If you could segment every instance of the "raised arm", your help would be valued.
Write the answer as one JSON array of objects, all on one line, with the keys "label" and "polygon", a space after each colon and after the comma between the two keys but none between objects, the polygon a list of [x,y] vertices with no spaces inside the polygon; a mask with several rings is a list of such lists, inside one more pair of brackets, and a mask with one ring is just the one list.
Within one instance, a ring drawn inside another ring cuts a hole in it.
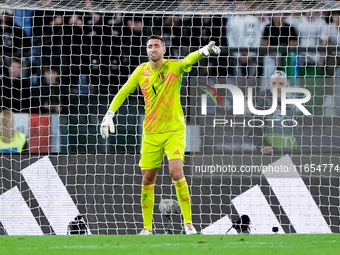
[{"label": "raised arm", "polygon": [[180,65],[183,71],[185,72],[189,72],[191,69],[192,65],[194,65],[195,64],[205,56],[209,56],[210,53],[213,52],[217,54],[219,54],[221,51],[219,47],[217,46],[215,46],[215,42],[213,41],[212,40],[209,44],[203,47],[196,51],[191,53],[183,59],[180,61]]}]

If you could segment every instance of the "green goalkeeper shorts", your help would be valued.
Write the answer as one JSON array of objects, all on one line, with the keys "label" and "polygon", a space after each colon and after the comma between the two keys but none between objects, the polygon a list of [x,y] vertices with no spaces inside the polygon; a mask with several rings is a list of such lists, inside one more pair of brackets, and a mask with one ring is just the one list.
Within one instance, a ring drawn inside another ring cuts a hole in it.
[{"label": "green goalkeeper shorts", "polygon": [[173,131],[157,134],[143,134],[142,138],[141,153],[141,158],[139,164],[142,170],[157,169],[161,167],[162,160],[165,152],[167,156],[168,160],[181,159],[184,163],[184,156],[186,144],[186,130],[182,131]]}]

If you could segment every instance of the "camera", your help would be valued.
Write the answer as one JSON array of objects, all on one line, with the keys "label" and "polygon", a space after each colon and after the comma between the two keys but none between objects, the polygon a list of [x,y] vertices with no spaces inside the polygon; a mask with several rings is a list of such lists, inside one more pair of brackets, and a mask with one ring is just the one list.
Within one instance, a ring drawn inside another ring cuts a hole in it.
[{"label": "camera", "polygon": [[248,215],[243,215],[240,217],[235,221],[233,221],[232,225],[226,233],[227,234],[233,227],[239,233],[250,233],[250,229],[249,224],[251,223],[250,219]]},{"label": "camera", "polygon": [[75,217],[74,221],[71,221],[68,226],[67,233],[69,235],[87,235],[88,233],[88,228],[86,223],[84,220],[82,215],[79,215]]}]

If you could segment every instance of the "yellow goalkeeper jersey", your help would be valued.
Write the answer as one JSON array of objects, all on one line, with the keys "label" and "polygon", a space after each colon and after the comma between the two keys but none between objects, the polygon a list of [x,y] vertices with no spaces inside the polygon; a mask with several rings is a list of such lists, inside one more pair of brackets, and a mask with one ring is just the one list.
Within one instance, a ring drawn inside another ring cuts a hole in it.
[{"label": "yellow goalkeeper jersey", "polygon": [[145,119],[143,125],[144,134],[153,134],[179,130],[185,130],[185,121],[183,112],[180,101],[180,92],[183,73],[191,70],[192,65],[198,62],[203,57],[196,51],[181,60],[165,60],[162,66],[158,69],[152,69],[149,62],[139,65],[131,75],[128,80],[113,99],[110,105],[110,109],[116,112],[121,105],[125,100],[128,94],[133,93],[139,85],[144,96],[145,104]]}]

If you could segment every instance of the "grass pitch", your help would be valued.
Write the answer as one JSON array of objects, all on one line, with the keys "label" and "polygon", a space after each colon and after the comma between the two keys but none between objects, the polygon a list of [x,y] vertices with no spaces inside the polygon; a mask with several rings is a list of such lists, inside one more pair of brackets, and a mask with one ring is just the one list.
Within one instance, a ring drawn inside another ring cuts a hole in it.
[{"label": "grass pitch", "polygon": [[155,235],[151,236],[123,235],[61,236],[0,236],[0,255],[23,255],[30,254],[39,255],[90,254],[100,255],[105,254],[155,254],[159,255],[172,254],[184,254],[188,255],[193,254],[257,254],[261,255],[272,254],[306,254],[310,255],[317,254],[339,254],[340,250],[340,234],[304,235],[300,234],[268,235],[243,235],[206,236],[202,235],[189,236],[181,235]]}]

